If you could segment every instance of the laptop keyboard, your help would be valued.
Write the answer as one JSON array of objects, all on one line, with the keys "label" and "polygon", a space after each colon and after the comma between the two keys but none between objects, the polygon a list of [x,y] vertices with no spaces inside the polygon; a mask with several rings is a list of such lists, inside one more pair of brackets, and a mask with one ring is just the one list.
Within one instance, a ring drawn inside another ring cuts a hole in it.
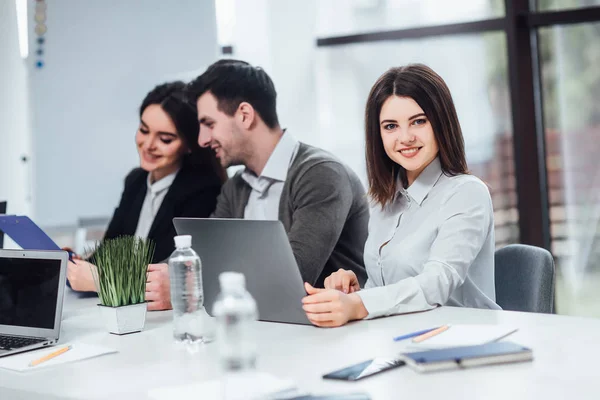
[{"label": "laptop keyboard", "polygon": [[41,342],[45,341],[47,339],[34,338],[30,338],[10,336],[4,336],[0,335],[0,350],[8,350],[15,349],[27,346]]}]

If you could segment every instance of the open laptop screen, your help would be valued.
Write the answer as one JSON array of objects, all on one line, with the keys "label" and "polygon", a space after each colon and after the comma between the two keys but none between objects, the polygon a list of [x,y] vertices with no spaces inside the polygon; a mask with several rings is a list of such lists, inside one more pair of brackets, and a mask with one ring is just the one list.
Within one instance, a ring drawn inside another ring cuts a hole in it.
[{"label": "open laptop screen", "polygon": [[[7,203],[6,201],[2,201],[1,203],[0,201],[0,215],[5,214],[6,214]],[[3,231],[0,230],[0,249],[4,248],[3,247],[4,237],[4,235]]]},{"label": "open laptop screen", "polygon": [[54,329],[56,306],[59,288],[61,260],[56,259],[10,258],[0,258],[0,325],[4,325],[48,329]]}]

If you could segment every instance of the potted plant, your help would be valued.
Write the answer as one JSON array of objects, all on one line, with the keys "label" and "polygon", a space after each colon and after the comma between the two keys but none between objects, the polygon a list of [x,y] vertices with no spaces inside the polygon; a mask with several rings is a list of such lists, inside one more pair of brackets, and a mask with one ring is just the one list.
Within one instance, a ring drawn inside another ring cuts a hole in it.
[{"label": "potted plant", "polygon": [[119,335],[141,331],[144,326],[147,307],[145,300],[145,295],[147,276],[147,269],[152,260],[154,251],[154,244],[150,241],[131,236],[123,236],[112,239],[107,239],[95,248],[91,261],[98,267],[93,273],[100,302],[101,315],[109,332]]}]

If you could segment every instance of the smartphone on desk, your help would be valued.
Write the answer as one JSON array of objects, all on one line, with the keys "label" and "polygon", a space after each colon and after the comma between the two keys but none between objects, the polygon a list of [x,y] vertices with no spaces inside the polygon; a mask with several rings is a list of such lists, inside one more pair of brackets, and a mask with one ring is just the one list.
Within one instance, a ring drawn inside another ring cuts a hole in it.
[{"label": "smartphone on desk", "polygon": [[393,357],[381,357],[366,361],[346,367],[342,369],[334,371],[323,376],[324,379],[333,379],[351,381],[356,381],[382,372],[405,365],[405,362],[401,360],[397,355]]}]

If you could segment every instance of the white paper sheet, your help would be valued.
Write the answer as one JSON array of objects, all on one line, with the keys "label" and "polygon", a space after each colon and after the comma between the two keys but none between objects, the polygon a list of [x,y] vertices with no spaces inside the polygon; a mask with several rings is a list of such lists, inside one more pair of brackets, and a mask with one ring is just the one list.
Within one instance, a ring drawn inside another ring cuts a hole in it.
[{"label": "white paper sheet", "polygon": [[[233,380],[227,383],[223,380],[213,380],[192,384],[159,388],[150,390],[147,395],[152,399],[157,400],[186,399],[219,400],[225,399],[230,400],[249,400],[260,399],[281,398],[282,395],[293,395],[296,391],[296,387],[293,381],[285,379],[281,379],[269,374],[260,372],[247,374],[242,377],[237,377]],[[224,392],[226,387],[227,393]]]},{"label": "white paper sheet", "polygon": [[[99,346],[80,343],[67,343],[49,347],[40,350],[36,350],[7,356],[0,358],[0,368],[21,372],[34,371],[38,369],[56,366],[62,364],[96,357],[107,354],[116,353],[118,350]],[[29,363],[68,345],[73,346],[70,350],[36,366],[30,368]]]}]

